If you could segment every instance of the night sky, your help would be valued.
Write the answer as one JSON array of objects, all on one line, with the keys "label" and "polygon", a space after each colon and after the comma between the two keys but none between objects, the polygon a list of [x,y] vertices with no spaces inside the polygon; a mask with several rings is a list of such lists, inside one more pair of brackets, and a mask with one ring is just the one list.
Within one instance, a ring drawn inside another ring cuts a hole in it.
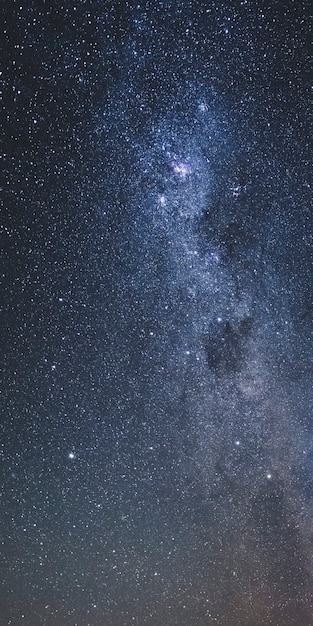
[{"label": "night sky", "polygon": [[312,357],[312,224],[310,178],[310,1],[201,1],[184,0],[72,1],[3,0],[1,13],[4,101],[3,186],[0,228],[1,276],[0,567],[0,626],[313,626],[313,474]]}]

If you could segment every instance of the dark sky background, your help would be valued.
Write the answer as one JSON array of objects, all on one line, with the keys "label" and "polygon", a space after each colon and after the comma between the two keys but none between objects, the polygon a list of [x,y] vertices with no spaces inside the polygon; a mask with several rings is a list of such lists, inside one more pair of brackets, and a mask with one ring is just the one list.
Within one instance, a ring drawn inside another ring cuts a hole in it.
[{"label": "dark sky background", "polygon": [[313,626],[313,471],[311,253],[312,215],[310,211],[310,2],[286,2],[157,0],[50,2],[5,0],[2,4],[4,104],[3,183],[1,218],[1,405],[0,626]]}]

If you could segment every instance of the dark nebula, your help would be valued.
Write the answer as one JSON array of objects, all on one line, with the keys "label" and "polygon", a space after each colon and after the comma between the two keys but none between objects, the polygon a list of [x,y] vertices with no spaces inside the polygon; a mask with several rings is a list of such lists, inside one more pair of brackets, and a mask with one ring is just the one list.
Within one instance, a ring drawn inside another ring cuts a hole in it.
[{"label": "dark nebula", "polygon": [[245,345],[249,338],[252,328],[252,318],[248,317],[240,321],[235,325],[227,321],[219,330],[214,329],[214,333],[207,339],[206,344],[207,362],[210,370],[214,371],[220,374],[230,374],[239,371],[243,363],[245,352]]}]

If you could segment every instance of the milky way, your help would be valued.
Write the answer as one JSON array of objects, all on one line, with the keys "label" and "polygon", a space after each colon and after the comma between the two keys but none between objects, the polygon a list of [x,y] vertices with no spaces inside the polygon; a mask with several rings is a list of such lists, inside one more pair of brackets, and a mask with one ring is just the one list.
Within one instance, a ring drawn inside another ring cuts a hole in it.
[{"label": "milky way", "polygon": [[260,6],[250,2],[102,2],[94,0],[53,6],[4,2],[5,75],[5,180],[0,230],[2,247],[1,350],[2,391],[1,450],[1,567],[0,624],[21,626],[173,626],[310,626],[313,622],[313,567],[312,528],[313,498],[311,245],[308,48],[309,5],[305,2],[270,3]]}]

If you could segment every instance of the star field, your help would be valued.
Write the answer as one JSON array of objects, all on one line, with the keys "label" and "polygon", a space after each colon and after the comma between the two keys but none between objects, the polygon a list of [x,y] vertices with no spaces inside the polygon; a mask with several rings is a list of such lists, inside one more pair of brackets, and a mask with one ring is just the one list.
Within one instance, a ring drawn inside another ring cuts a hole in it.
[{"label": "star field", "polygon": [[312,383],[312,231],[310,157],[309,55],[310,9],[309,2],[256,3],[245,0],[228,3],[155,0],[118,2],[87,0],[60,3],[10,1],[3,4],[3,177],[1,219],[1,405],[0,626],[310,626],[313,622],[312,566],[313,460]]}]

